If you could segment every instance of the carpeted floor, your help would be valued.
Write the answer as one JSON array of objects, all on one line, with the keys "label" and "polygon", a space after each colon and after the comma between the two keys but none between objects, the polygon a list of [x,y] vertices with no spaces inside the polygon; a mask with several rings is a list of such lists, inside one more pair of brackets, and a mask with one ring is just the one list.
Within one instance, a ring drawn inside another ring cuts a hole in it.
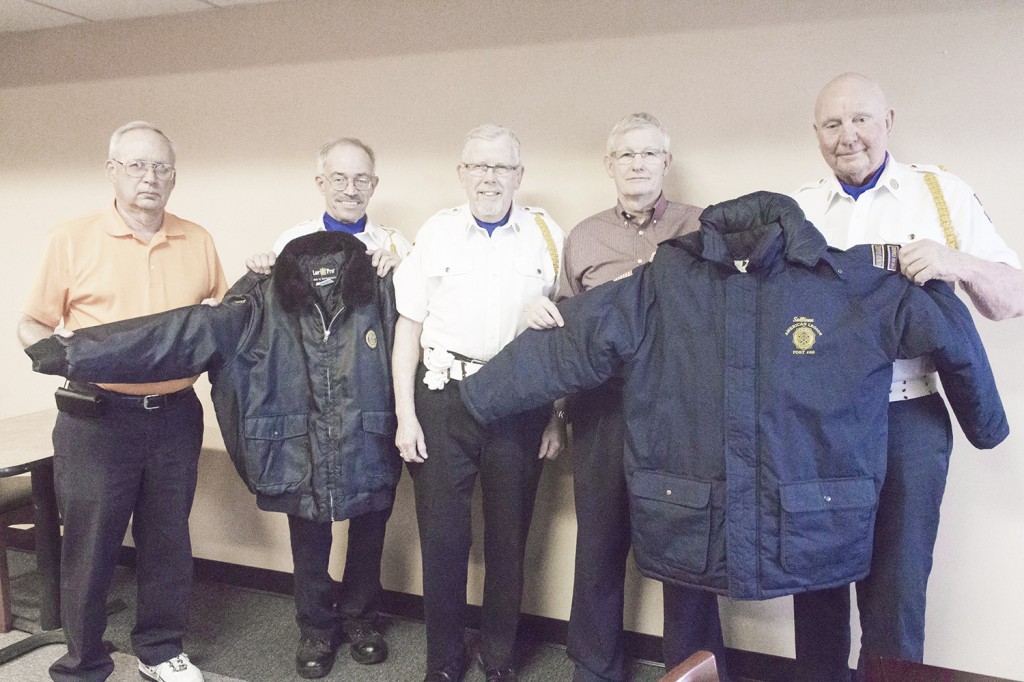
[{"label": "carpeted floor", "polygon": [[[195,583],[185,647],[190,657],[206,674],[208,682],[278,682],[300,680],[292,667],[298,635],[292,597],[206,582]],[[384,663],[372,666],[360,666],[349,657],[347,646],[340,648],[334,670],[323,680],[355,682],[419,682],[424,676],[425,634],[422,623],[392,618],[385,620],[385,633],[391,653]],[[129,637],[134,618],[134,574],[130,569],[120,568],[110,598],[121,598],[129,607],[109,617],[106,638],[119,650],[115,655],[116,670],[110,682],[138,682],[137,660],[132,656]],[[0,648],[38,630],[38,609],[34,554],[9,549],[8,558],[11,570],[17,631],[0,636]],[[545,644],[525,645],[518,666],[522,682],[568,682],[572,677],[572,666],[561,647]],[[0,682],[46,682],[48,665],[62,654],[62,646],[47,646],[0,667]],[[632,679],[636,682],[655,682],[665,671],[660,666],[635,663]],[[482,682],[483,674],[474,669],[465,677],[466,682]]]}]

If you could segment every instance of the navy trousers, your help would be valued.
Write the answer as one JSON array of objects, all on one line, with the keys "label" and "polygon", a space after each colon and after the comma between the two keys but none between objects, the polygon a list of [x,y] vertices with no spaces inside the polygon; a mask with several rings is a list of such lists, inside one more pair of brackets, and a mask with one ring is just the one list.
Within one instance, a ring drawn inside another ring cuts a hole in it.
[{"label": "navy trousers", "polygon": [[115,665],[101,643],[106,624],[106,602],[123,537],[131,517],[135,545],[138,592],[136,622],[131,634],[132,649],[142,662],[153,666],[181,653],[192,580],[192,560],[188,520],[194,496],[203,430],[203,410],[194,394],[160,410],[148,411],[111,407],[104,416],[84,419],[59,412],[53,435],[56,496],[64,527],[61,568],[61,616],[69,651],[50,667],[50,676],[58,682],[101,682],[111,674]]},{"label": "navy trousers", "polygon": [[[623,461],[624,427],[621,393],[614,380],[598,388],[575,395],[570,402],[573,436],[574,491],[577,526],[574,585],[568,635],[568,654],[575,663],[574,682],[622,681],[628,678],[623,645],[623,619],[626,564],[631,544],[629,505]],[[724,681],[724,647],[716,595],[695,589],[664,584],[664,633],[663,648],[666,666],[670,668],[700,649],[714,652]]]},{"label": "navy trousers", "polygon": [[795,665],[794,682],[849,682],[851,678],[848,660],[851,646],[849,584],[836,588],[800,593],[793,595],[796,660]]},{"label": "navy trousers", "polygon": [[[930,574],[952,444],[952,432],[948,412],[941,396],[936,395],[890,403],[889,418],[887,473],[881,492],[875,526],[871,575],[855,584],[863,635],[857,676],[862,677],[867,657],[878,656],[921,662],[923,655],[927,582]],[[808,598],[813,603],[795,607],[797,638],[797,658],[823,657],[829,660],[828,667],[838,670],[839,662],[845,667],[850,647],[849,636],[830,645],[815,634],[848,626],[850,608],[848,588],[841,588],[811,597],[794,596],[795,601]]]},{"label": "navy trousers", "polygon": [[485,426],[477,423],[461,402],[457,381],[450,381],[440,392],[429,389],[422,382],[424,367],[417,374],[415,393],[417,415],[423,430],[428,457],[425,462],[407,464],[412,476],[422,554],[428,671],[454,665],[465,657],[464,637],[469,554],[472,540],[471,502],[477,474],[482,487],[485,574],[481,615],[481,654],[490,666],[511,666],[522,598],[525,549],[542,462],[538,458],[541,436],[551,414],[548,407],[509,417]]},{"label": "navy trousers", "polygon": [[382,590],[380,581],[381,563],[387,522],[392,510],[368,513],[349,519],[347,550],[343,578],[338,584],[327,573],[332,543],[332,522],[316,522],[288,514],[289,528],[294,569],[296,618],[302,636],[323,639],[335,638],[339,624],[345,631],[360,623],[374,622],[377,618]]}]

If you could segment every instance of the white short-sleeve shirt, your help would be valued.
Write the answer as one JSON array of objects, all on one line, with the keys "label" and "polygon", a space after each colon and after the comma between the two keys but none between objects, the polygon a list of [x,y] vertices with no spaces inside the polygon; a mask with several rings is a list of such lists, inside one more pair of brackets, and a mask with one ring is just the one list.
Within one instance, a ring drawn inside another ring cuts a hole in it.
[{"label": "white short-sleeve shirt", "polygon": [[400,314],[424,325],[420,342],[423,348],[438,348],[482,361],[487,361],[526,328],[525,309],[527,304],[541,297],[554,298],[557,286],[557,269],[561,261],[564,232],[542,209],[514,205],[507,225],[496,228],[491,236],[477,225],[467,204],[441,211],[429,219],[417,234],[414,247],[394,273],[397,307]]},{"label": "white short-sleeve shirt", "polygon": [[[925,173],[935,174],[948,208],[959,249],[975,257],[1020,268],[1019,256],[1000,237],[973,190],[961,179],[937,166],[917,164],[910,165],[898,163],[890,154],[885,167],[875,186],[862,194],[856,201],[845,192],[834,175],[803,186],[793,195],[807,217],[822,233],[831,246],[844,249],[860,244],[880,243],[903,244],[927,238],[945,245],[946,239],[934,198],[925,182]],[[928,377],[934,370],[926,357],[910,360],[897,360],[894,364],[892,399],[898,399],[897,385],[901,382]]]}]

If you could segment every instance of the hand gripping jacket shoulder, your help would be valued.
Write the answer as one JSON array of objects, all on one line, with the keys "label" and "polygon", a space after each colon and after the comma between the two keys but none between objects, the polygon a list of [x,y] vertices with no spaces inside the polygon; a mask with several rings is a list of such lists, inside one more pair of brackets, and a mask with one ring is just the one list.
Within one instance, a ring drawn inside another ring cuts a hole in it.
[{"label": "hand gripping jacket shoulder", "polygon": [[186,377],[209,371],[213,401],[224,442],[239,474],[256,496],[259,507],[320,521],[339,520],[391,507],[400,473],[400,460],[393,442],[396,427],[390,361],[396,312],[391,278],[378,278],[361,241],[345,233],[319,232],[294,240],[284,248],[270,277],[248,273],[231,288],[219,306],[194,306],[77,331],[70,339],[53,336],[27,349],[36,370],[80,381],[139,382]]},{"label": "hand gripping jacket shoulder", "polygon": [[944,282],[917,287],[898,274],[872,264],[880,250],[865,245],[843,252],[832,249],[789,197],[763,192],[706,208],[699,230],[661,245],[653,262],[622,281],[605,284],[559,304],[566,326],[551,331],[526,331],[459,387],[464,401],[478,420],[489,421],[601,383],[613,376],[622,376],[626,429],[625,453],[635,558],[644,575],[670,583],[699,587],[741,599],[761,599],[851,583],[868,573],[877,496],[885,473],[888,399],[893,359],[932,354],[946,393],[967,437],[976,447],[992,448],[1007,436],[1008,426],[984,350],[967,309]]}]

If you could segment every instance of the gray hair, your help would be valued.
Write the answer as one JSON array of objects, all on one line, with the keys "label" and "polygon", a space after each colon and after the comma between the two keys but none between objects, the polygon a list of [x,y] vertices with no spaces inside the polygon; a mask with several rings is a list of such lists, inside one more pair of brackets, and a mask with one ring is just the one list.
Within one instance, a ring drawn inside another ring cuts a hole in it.
[{"label": "gray hair", "polygon": [[108,149],[108,158],[114,159],[118,146],[122,138],[127,132],[135,130],[149,130],[161,136],[167,143],[170,148],[172,156],[172,163],[176,158],[176,153],[173,141],[162,131],[146,121],[137,120],[125,124],[115,130],[111,136]]},{"label": "gray hair", "polygon": [[617,138],[626,133],[637,129],[652,128],[658,130],[662,138],[663,152],[670,152],[670,137],[668,132],[661,122],[651,114],[644,111],[623,116],[613,127],[607,139],[606,150],[608,154],[612,152]]},{"label": "gray hair", "polygon": [[517,166],[521,163],[520,143],[514,132],[509,128],[493,123],[484,123],[471,130],[465,137],[463,149],[463,155],[465,152],[465,148],[471,140],[478,139],[486,140],[490,141],[505,138],[511,143]]},{"label": "gray hair", "polygon": [[324,173],[327,156],[335,148],[341,146],[350,146],[358,148],[365,152],[371,161],[371,169],[375,174],[375,155],[371,147],[357,138],[343,137],[330,140],[320,147],[317,157],[317,168],[318,174]]}]

